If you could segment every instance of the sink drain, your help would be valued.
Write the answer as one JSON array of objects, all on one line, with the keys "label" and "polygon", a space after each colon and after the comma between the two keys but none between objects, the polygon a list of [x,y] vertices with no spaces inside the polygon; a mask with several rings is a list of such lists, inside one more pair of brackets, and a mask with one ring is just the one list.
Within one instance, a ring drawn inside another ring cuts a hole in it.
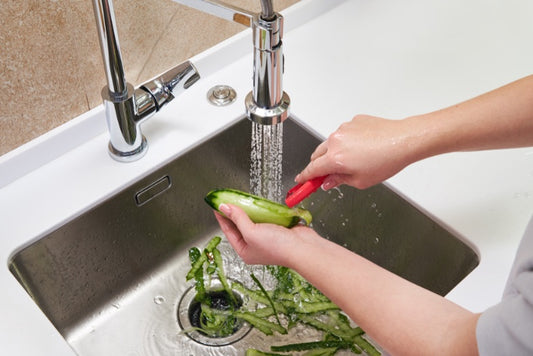
[{"label": "sink drain", "polygon": [[[235,323],[231,334],[227,336],[217,336],[209,335],[199,330],[202,324],[201,317],[200,303],[194,299],[197,294],[195,289],[191,286],[184,294],[180,301],[177,313],[179,325],[191,339],[203,345],[212,346],[221,346],[231,344],[241,339],[250,331],[251,327],[249,324],[241,321]],[[227,292],[223,290],[222,285],[217,281],[212,281],[213,287],[207,292],[212,302],[212,308],[217,310],[222,314],[230,308],[227,298]],[[233,291],[234,294],[239,304],[238,306],[242,305],[243,299],[240,293]]]}]

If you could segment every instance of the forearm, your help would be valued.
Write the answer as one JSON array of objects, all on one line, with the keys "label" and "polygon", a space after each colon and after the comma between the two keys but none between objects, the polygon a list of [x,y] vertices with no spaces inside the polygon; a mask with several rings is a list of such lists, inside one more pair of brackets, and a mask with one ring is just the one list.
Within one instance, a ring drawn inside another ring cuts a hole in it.
[{"label": "forearm", "polygon": [[529,76],[472,99],[445,109],[423,115],[407,118],[404,123],[411,127],[412,136],[409,144],[415,147],[413,161],[435,155],[455,151],[464,151],[523,147],[533,145],[533,76]]},{"label": "forearm", "polygon": [[322,238],[311,228],[300,226],[289,229],[269,224],[254,224],[242,209],[235,206],[220,204],[219,208],[227,218],[219,214],[215,214],[225,235],[237,253],[249,264],[278,264],[294,269],[326,295],[344,311],[374,339],[389,352],[395,355],[428,355],[451,354],[469,355],[477,352],[475,330],[478,316],[429,291],[415,285],[397,276],[340,246],[328,240]]},{"label": "forearm", "polygon": [[298,251],[291,255],[289,265],[318,288],[344,311],[373,338],[389,352],[395,355],[438,354],[475,354],[477,350],[475,339],[475,328],[477,316],[440,296],[415,285],[387,271],[367,260],[329,241],[313,237],[299,242]]}]

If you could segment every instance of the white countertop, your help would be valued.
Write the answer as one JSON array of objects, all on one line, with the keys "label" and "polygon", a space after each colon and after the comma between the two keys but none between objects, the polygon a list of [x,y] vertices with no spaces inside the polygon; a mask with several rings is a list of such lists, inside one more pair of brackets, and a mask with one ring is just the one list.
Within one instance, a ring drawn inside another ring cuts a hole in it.
[{"label": "white countertop", "polygon": [[[423,0],[304,0],[284,13],[286,18],[284,87],[292,102],[291,111],[315,130],[325,136],[359,112],[397,119],[447,106],[492,89],[533,72],[533,3],[527,0],[472,1],[452,0],[427,1]],[[194,58],[203,79],[143,126],[150,145],[147,155],[139,161],[127,164],[114,162],[107,154],[107,135],[101,108],[95,109],[0,158],[0,225],[2,229],[0,252],[4,267],[0,271],[0,341],[3,355],[73,355],[70,348],[7,269],[8,258],[17,247],[34,240],[62,222],[94,205],[149,170],[162,164],[195,142],[237,118],[244,111],[243,98],[251,90],[251,37],[245,32]],[[392,186],[475,245],[481,254],[481,264],[448,295],[449,299],[473,311],[481,311],[498,302],[519,241],[533,210],[533,148],[467,153],[457,153],[434,157],[412,165],[388,181]],[[213,107],[205,99],[206,91],[215,84],[229,84],[238,91],[237,104],[222,108]]]}]

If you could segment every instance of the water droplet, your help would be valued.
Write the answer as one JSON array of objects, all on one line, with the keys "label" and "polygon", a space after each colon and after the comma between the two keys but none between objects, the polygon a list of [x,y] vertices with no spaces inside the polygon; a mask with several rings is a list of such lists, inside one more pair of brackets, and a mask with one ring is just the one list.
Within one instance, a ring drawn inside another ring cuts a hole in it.
[{"label": "water droplet", "polygon": [[160,305],[164,303],[165,302],[165,298],[163,296],[157,295],[159,296],[154,297],[154,303],[158,305]]},{"label": "water droplet", "polygon": [[338,193],[338,199],[342,199],[344,196],[344,195],[340,189],[339,187],[334,187],[336,188],[332,188]]},{"label": "water droplet", "polygon": [[378,205],[374,202],[373,202],[370,207],[373,209],[375,209],[377,206]]},{"label": "water droplet", "polygon": [[378,235],[375,239],[375,242],[376,244],[379,243],[380,238],[379,237]]}]

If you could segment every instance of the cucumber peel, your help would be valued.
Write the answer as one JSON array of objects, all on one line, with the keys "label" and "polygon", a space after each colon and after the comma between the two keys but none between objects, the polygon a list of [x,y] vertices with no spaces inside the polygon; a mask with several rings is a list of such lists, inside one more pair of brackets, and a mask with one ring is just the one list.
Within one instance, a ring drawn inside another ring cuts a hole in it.
[{"label": "cucumber peel", "polygon": [[[217,247],[221,240],[218,236],[212,239],[203,250],[194,247],[189,250],[191,268],[187,275],[187,280],[194,278],[197,293],[195,301],[200,303],[200,312],[199,325],[183,331],[187,333],[196,330],[213,337],[226,337],[233,333],[236,325],[246,322],[265,335],[286,334],[297,325],[306,325],[324,334],[322,340],[318,341],[284,345],[270,346],[270,352],[253,349],[248,349],[245,356],[290,356],[291,351],[303,356],[333,356],[340,350],[361,354],[363,350],[368,356],[377,356],[381,354],[364,336],[364,331],[359,327],[353,327],[348,317],[331,301],[296,272],[286,267],[274,266],[267,266],[267,270],[277,282],[273,290],[266,290],[254,275],[250,275],[260,289],[251,289],[236,281],[231,281],[226,278],[221,254]],[[225,300],[230,305],[229,309],[217,307],[212,301],[209,292],[225,291],[228,295]],[[216,271],[224,289],[210,289],[211,280]],[[239,295],[244,303],[237,303],[231,300],[232,295]]]},{"label": "cucumber peel", "polygon": [[243,209],[253,222],[258,223],[270,223],[283,226],[289,228],[301,223],[308,225],[312,222],[312,215],[308,210],[300,208],[290,208],[286,206],[261,197],[233,189],[218,189],[210,192],[206,195],[205,200],[211,207],[222,214],[219,209],[220,204],[228,204],[235,205]]}]

